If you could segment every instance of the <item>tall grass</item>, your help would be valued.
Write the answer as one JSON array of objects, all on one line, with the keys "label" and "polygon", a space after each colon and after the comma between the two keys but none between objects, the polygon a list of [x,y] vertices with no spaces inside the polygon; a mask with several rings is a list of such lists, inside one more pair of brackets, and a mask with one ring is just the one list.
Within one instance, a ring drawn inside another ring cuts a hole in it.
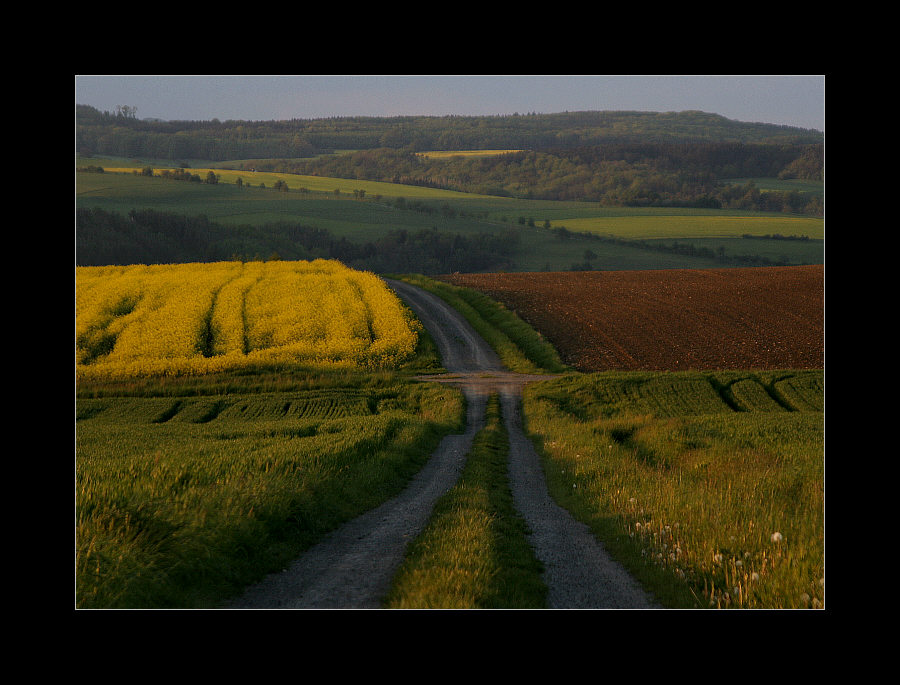
[{"label": "tall grass", "polygon": [[146,383],[129,396],[110,387],[77,400],[76,453],[76,607],[81,608],[200,608],[217,606],[269,572],[276,571],[333,528],[400,492],[447,432],[461,429],[464,419],[464,399],[454,388],[380,377],[353,387],[340,385],[273,392],[218,393],[193,385],[190,394],[177,392],[179,386],[165,386],[156,395]]},{"label": "tall grass", "polygon": [[542,567],[527,542],[525,524],[514,508],[507,478],[508,439],[502,420],[499,398],[494,394],[488,401],[486,426],[476,436],[459,482],[437,502],[428,527],[410,546],[404,563],[395,578],[391,592],[385,602],[387,608],[414,609],[492,609],[541,608],[545,606],[546,588],[541,578]]},{"label": "tall grass", "polygon": [[[525,403],[528,427],[540,447],[552,494],[578,518],[586,522],[610,550],[670,608],[824,608],[824,400],[820,371],[783,372],[763,374],[637,373],[592,374],[528,386]],[[766,388],[789,387],[791,392],[773,396]],[[736,407],[728,388],[741,403]]]}]

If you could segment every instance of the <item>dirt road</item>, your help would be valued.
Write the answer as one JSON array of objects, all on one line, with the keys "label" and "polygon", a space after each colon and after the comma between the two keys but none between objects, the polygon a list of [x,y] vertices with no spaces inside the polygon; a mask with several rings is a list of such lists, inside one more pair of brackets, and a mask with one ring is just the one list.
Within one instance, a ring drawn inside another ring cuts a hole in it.
[{"label": "dirt road", "polygon": [[550,498],[536,451],[522,430],[521,399],[524,384],[547,377],[508,373],[493,351],[461,316],[437,297],[403,282],[387,281],[422,321],[437,345],[448,373],[427,379],[456,384],[465,393],[469,407],[465,433],[445,437],[425,467],[401,495],[345,525],[303,555],[285,571],[267,577],[229,607],[234,609],[377,608],[402,560],[407,545],[425,526],[436,500],[458,480],[475,433],[484,425],[486,399],[493,392],[499,392],[510,443],[509,476],[515,503],[531,532],[529,539],[545,570],[549,609],[620,608],[656,608],[651,597],[610,557],[589,531]]}]

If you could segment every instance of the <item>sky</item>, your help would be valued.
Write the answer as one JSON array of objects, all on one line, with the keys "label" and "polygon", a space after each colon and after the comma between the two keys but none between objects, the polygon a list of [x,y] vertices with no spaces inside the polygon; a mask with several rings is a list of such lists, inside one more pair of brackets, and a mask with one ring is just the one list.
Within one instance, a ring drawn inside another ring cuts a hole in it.
[{"label": "sky", "polygon": [[75,74],[75,103],[113,112],[121,105],[137,108],[136,117],[170,120],[236,120],[263,121],[351,116],[456,115],[496,115],[596,110],[625,110],[663,112],[698,110],[740,121],[779,124],[825,131],[825,75],[105,75]]}]

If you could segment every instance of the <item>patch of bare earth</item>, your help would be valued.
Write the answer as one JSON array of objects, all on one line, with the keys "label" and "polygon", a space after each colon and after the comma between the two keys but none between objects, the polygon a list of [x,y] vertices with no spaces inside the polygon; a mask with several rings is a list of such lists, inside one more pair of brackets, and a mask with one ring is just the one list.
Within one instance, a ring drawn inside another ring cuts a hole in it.
[{"label": "patch of bare earth", "polygon": [[476,274],[457,274],[438,277],[447,282],[484,292],[518,314],[556,347],[564,361],[580,371],[637,370],[744,369],[824,368],[824,265],[809,266],[682,270]]}]

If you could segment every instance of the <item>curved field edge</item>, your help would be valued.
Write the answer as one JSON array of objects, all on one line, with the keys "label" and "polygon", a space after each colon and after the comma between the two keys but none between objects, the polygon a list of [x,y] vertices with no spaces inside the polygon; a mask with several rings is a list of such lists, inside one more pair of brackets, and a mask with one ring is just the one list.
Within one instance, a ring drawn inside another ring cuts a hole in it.
[{"label": "curved field edge", "polygon": [[384,375],[359,380],[355,387],[336,381],[330,386],[230,393],[198,392],[195,379],[194,394],[173,393],[173,385],[156,394],[148,384],[132,397],[109,390],[77,401],[76,490],[76,608],[212,608],[221,605],[267,574],[277,571],[336,527],[401,492],[445,435],[463,429],[466,402],[459,391],[437,384],[415,383]]},{"label": "curved field edge", "polygon": [[418,339],[415,319],[392,291],[374,274],[349,268],[335,260],[316,259],[309,261],[242,261],[76,268],[76,378],[80,380],[155,375],[199,375],[233,369],[248,369],[271,362],[301,363],[311,367],[372,370],[397,368],[413,356]]},{"label": "curved field edge", "polygon": [[[527,429],[540,455],[552,497],[587,525],[612,555],[668,608],[741,608],[792,609],[824,607],[824,371],[814,370],[784,370],[775,372],[602,372],[531,384],[526,388],[524,405]],[[736,406],[729,390],[741,385],[742,405]]]},{"label": "curved field edge", "polygon": [[476,290],[453,285],[418,274],[389,275],[388,277],[417,286],[441,298],[460,313],[497,353],[503,363],[510,371],[529,374],[538,373],[563,373],[572,370],[561,359],[554,347],[536,330],[499,302]]}]

